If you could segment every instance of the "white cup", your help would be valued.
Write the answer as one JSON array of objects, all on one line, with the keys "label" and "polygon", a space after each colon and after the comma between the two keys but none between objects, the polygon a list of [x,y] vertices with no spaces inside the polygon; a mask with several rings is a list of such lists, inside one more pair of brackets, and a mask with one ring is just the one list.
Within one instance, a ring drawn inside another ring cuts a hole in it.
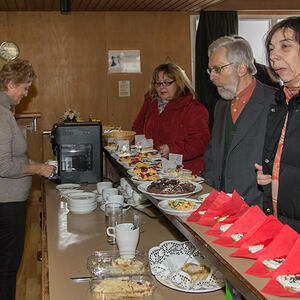
[{"label": "white cup", "polygon": [[126,192],[128,196],[128,197],[132,197],[133,191],[133,190],[130,184],[129,183],[126,187]]},{"label": "white cup", "polygon": [[109,195],[106,203],[118,203],[124,205],[124,197],[121,195],[110,195],[110,197]]},{"label": "white cup", "polygon": [[116,195],[118,195],[118,189],[114,188],[106,188],[102,190],[103,201],[104,199],[105,203],[107,201],[109,196]]},{"label": "white cup", "polygon": [[112,182],[98,182],[97,185],[97,190],[99,194],[102,194],[103,189],[106,188],[112,188]]},{"label": "white cup", "polygon": [[132,223],[120,223],[122,224],[118,224],[114,227],[108,227],[107,230],[107,235],[115,238],[116,241],[120,252],[120,256],[125,259],[130,259],[134,257],[139,238],[139,227],[133,230],[134,226]]},{"label": "white cup", "polygon": [[46,164],[56,166],[57,167],[58,166],[58,162],[54,160],[50,160],[46,162]]},{"label": "white cup", "polygon": [[125,190],[127,185],[128,184],[126,179],[125,178],[121,178],[120,180],[120,184],[123,190]]},{"label": "white cup", "polygon": [[132,197],[134,201],[134,202],[139,203],[142,199],[142,195],[139,193],[135,191],[133,191],[132,196]]},{"label": "white cup", "polygon": [[49,160],[44,164],[46,164],[50,165],[55,166],[55,174],[59,173],[58,172],[58,162],[54,160]]}]

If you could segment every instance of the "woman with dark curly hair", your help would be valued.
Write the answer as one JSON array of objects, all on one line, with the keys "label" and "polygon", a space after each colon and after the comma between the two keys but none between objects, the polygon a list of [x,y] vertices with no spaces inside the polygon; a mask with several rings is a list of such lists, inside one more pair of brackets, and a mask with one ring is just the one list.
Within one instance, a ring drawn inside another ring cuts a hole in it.
[{"label": "woman with dark curly hair", "polygon": [[272,105],[269,110],[263,156],[263,166],[256,164],[257,172],[257,182],[264,187],[264,210],[266,214],[272,214],[282,222],[289,225],[300,233],[300,150],[300,52],[300,17],[289,17],[276,24],[269,32],[266,39],[267,57],[271,68],[274,73],[278,75],[283,83],[283,86],[275,95],[276,104]]}]

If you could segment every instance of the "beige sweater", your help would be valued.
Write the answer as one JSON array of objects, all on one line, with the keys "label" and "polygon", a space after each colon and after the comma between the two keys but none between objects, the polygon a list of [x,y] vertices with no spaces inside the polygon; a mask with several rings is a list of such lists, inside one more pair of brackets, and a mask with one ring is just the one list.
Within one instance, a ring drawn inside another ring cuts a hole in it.
[{"label": "beige sweater", "polygon": [[14,104],[11,98],[0,90],[0,202],[18,202],[27,200],[30,191],[32,178],[31,176],[21,177],[25,169],[25,164],[29,163],[26,153],[27,149],[27,145],[26,140],[19,128],[13,115],[10,110],[10,106]]}]

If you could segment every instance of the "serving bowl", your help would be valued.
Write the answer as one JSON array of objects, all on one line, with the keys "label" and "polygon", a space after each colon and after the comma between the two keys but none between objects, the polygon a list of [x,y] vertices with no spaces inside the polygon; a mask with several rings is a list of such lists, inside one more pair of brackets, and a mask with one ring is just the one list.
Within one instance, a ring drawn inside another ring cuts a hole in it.
[{"label": "serving bowl", "polygon": [[105,144],[106,146],[108,143],[108,139],[111,138],[117,138],[123,140],[129,140],[129,144],[131,144],[133,142],[136,132],[132,131],[116,130],[118,131],[112,131],[104,133],[103,136]]}]

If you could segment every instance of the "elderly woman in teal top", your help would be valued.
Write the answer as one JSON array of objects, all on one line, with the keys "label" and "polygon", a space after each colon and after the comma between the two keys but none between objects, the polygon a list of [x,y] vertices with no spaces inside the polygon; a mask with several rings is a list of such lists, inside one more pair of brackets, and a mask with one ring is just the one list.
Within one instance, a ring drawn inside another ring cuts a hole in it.
[{"label": "elderly woman in teal top", "polygon": [[12,105],[17,105],[27,93],[29,88],[36,77],[35,73],[31,65],[27,61],[19,60],[15,60],[5,64],[0,71],[0,299],[11,300],[15,299],[16,277],[22,255],[24,243],[26,216],[26,203],[31,187],[31,175],[37,174],[48,178],[55,171],[55,167],[48,165],[34,162],[26,157],[27,145],[26,140],[19,128],[10,109]]}]

